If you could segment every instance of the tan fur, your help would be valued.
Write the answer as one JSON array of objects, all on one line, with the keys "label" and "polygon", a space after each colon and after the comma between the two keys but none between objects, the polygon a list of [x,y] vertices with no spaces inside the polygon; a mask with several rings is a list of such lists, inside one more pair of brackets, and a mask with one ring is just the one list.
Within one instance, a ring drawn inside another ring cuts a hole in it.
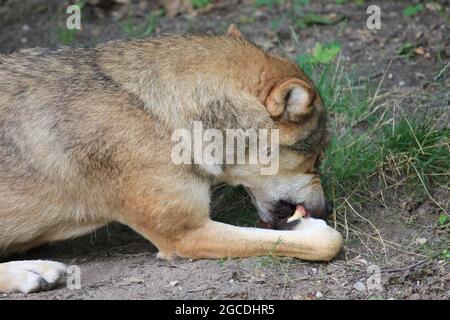
[{"label": "tan fur", "polygon": [[[281,145],[296,146],[300,153],[283,149],[280,176],[299,174],[315,176],[314,163],[326,144],[325,121],[319,95],[314,98],[314,112],[293,122],[284,116],[273,117],[267,112],[266,99],[282,79],[297,78],[311,86],[310,82],[296,65],[288,60],[264,52],[243,38],[236,36],[171,36],[153,39],[111,42],[91,49],[31,49],[0,56],[0,202],[0,251],[3,255],[24,250],[49,242],[78,236],[115,220],[130,226],[155,244],[163,256],[181,255],[193,258],[262,255],[280,235],[286,238],[276,254],[315,260],[330,260],[340,248],[340,242],[308,238],[292,231],[257,231],[220,224],[209,220],[209,189],[212,182],[225,181],[235,185],[245,180],[239,177],[239,166],[225,166],[220,174],[214,175],[201,167],[172,164],[170,135],[175,128],[191,128],[193,119],[203,121],[209,127],[221,130],[228,128],[280,128]],[[255,175],[253,183],[264,183],[265,179]],[[298,162],[290,168],[288,162]]]}]

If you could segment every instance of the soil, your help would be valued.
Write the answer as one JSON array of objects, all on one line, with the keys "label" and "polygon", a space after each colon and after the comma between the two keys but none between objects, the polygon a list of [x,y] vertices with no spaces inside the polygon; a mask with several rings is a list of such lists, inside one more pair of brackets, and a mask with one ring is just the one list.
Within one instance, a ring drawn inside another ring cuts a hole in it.
[{"label": "soil", "polygon": [[[81,289],[72,290],[63,285],[51,291],[26,295],[18,294],[0,294],[0,299],[450,299],[450,266],[441,252],[449,246],[448,230],[438,224],[438,217],[442,210],[450,211],[450,192],[447,185],[432,191],[433,198],[441,204],[441,209],[430,199],[410,199],[400,189],[385,196],[385,204],[376,200],[357,209],[363,216],[349,211],[345,217],[350,231],[344,235],[346,242],[343,252],[330,263],[313,263],[287,258],[260,257],[256,258],[194,261],[183,259],[168,261],[157,259],[155,249],[149,242],[126,227],[114,224],[83,237],[45,246],[8,259],[50,259],[81,267]],[[366,5],[359,6],[350,1],[338,6],[335,1],[314,1],[304,10],[320,14],[343,14],[347,19],[334,25],[316,25],[301,29],[293,26],[288,13],[279,8],[255,7],[251,1],[216,1],[209,8],[161,18],[154,34],[193,32],[219,33],[225,30],[229,23],[237,23],[246,35],[265,49],[280,51],[293,57],[300,53],[310,52],[317,42],[339,41],[343,47],[342,61],[357,74],[376,83],[383,79],[382,89],[403,98],[398,100],[399,106],[407,110],[418,108],[426,114],[433,114],[436,109],[448,104],[448,94],[444,85],[449,83],[448,70],[435,79],[450,57],[449,24],[449,11],[444,1],[436,1],[443,9],[439,10],[425,2],[423,11],[413,17],[405,18],[401,11],[407,6],[418,1],[381,1],[381,29],[371,31],[366,28]],[[66,5],[65,1],[37,0],[18,1],[0,0],[0,54],[28,47],[54,47],[62,44],[56,32],[64,24]],[[82,17],[82,31],[77,34],[71,45],[90,45],[127,36],[120,24],[128,18],[123,16],[123,5],[116,4],[112,6],[87,6]],[[156,2],[133,1],[125,8],[132,19],[145,21],[145,13],[158,8]],[[400,56],[396,53],[407,41],[423,48],[425,53]],[[447,113],[442,122],[446,127],[449,117]],[[278,28],[273,28],[273,21],[278,21]],[[293,29],[297,35],[298,42],[292,34]],[[237,218],[232,223],[240,223]]]}]

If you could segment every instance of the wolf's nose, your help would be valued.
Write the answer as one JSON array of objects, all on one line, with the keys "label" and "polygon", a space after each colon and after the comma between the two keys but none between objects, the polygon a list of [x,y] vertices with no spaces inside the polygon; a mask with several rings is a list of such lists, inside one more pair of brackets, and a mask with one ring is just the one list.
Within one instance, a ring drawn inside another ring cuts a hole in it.
[{"label": "wolf's nose", "polygon": [[329,215],[333,212],[334,206],[333,202],[331,201],[325,200],[325,211],[328,217],[328,215]]}]

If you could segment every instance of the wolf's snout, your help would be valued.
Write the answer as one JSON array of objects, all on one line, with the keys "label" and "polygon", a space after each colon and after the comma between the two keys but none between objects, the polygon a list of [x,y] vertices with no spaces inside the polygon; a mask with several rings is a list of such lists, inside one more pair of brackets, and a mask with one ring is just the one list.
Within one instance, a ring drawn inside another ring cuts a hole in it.
[{"label": "wolf's snout", "polygon": [[307,214],[311,217],[320,219],[327,220],[328,217],[333,211],[334,206],[332,202],[328,200],[324,199],[325,200],[317,201],[308,201],[305,203],[305,207]]},{"label": "wolf's snout", "polygon": [[283,200],[279,200],[275,205],[273,209],[274,221],[283,221],[293,215],[298,207],[304,207],[305,213],[308,216],[321,219],[326,220],[333,211],[334,206],[333,202],[325,199],[324,201],[316,202],[306,202],[305,204],[301,203],[294,203],[290,201]]}]

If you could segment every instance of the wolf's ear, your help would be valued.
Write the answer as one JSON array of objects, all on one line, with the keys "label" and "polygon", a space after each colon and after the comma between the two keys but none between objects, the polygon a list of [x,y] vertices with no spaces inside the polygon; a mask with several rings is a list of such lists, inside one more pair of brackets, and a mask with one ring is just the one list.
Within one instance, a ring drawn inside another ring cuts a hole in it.
[{"label": "wolf's ear", "polygon": [[266,107],[271,117],[277,118],[285,114],[287,119],[291,121],[299,121],[302,117],[311,113],[313,109],[313,104],[316,94],[313,88],[303,80],[291,77],[278,82],[271,91],[266,99]]},{"label": "wolf's ear", "polygon": [[246,37],[238,28],[235,24],[230,24],[227,31],[227,35],[233,36],[238,38],[242,38],[246,39]]}]

